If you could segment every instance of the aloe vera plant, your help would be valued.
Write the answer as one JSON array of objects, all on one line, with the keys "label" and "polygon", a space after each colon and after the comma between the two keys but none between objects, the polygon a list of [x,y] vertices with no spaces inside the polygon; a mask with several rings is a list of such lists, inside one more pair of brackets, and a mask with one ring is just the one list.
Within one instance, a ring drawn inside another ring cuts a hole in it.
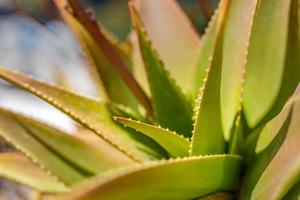
[{"label": "aloe vera plant", "polygon": [[58,200],[132,200],[139,199],[152,200],[157,199],[168,200],[209,199],[274,200],[281,199],[292,200],[300,198],[300,96],[295,91],[300,79],[300,1],[294,0],[221,0],[201,40],[184,14],[174,0],[134,0],[129,3],[132,25],[132,32],[128,41],[118,42],[85,11],[76,0],[54,0],[63,18],[77,36],[84,51],[101,99],[91,99],[57,86],[51,85],[23,74],[1,68],[0,77],[13,84],[39,97],[71,117],[87,131],[80,134],[68,134],[35,119],[4,109],[0,109],[0,136],[17,149],[20,153],[0,153],[0,176],[11,181],[27,186],[38,193],[35,198]]}]

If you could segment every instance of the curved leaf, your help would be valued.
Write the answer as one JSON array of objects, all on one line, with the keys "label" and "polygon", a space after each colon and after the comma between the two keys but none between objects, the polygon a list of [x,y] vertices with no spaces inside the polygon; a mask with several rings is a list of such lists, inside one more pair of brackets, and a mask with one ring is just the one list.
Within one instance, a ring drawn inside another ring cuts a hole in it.
[{"label": "curved leaf", "polygon": [[137,110],[137,104],[135,96],[150,114],[152,112],[151,104],[147,96],[133,77],[129,69],[132,64],[129,55],[115,42],[109,37],[105,33],[95,20],[84,11],[77,0],[55,0],[54,2],[67,23],[74,31],[79,39],[84,50],[85,50],[86,56],[94,71],[99,75],[98,79],[100,83],[99,84],[101,88],[104,86],[105,92],[110,100],[123,104]]},{"label": "curved leaf", "polygon": [[[170,128],[170,129],[186,136],[190,136],[192,128],[192,108],[190,103],[184,95],[176,85],[174,80],[171,79],[168,73],[165,69],[163,63],[159,59],[157,53],[153,50],[145,32],[143,29],[142,24],[133,4],[131,2],[130,7],[133,25],[137,33],[142,54],[146,70],[146,72],[152,95],[154,107],[155,116],[160,124],[163,126]],[[177,114],[174,114],[174,110]]]},{"label": "curved leaf", "polygon": [[[135,162],[129,158],[125,155],[118,151],[112,146],[108,144],[101,147],[95,147],[95,145],[91,145],[80,139],[49,126],[45,124],[21,115],[6,111],[5,112],[13,117],[34,137],[48,148],[53,151],[62,158],[77,168],[82,170],[89,174],[97,174],[113,168],[119,167],[123,165],[133,164]],[[0,110],[0,114],[4,111]],[[103,145],[101,142],[99,145]]]},{"label": "curved leaf", "polygon": [[42,82],[19,73],[0,68],[0,77],[25,90],[30,92],[64,112],[76,121],[90,129],[106,141],[133,159],[140,161],[150,159],[153,157],[144,151],[151,152],[155,155],[158,155],[155,151],[149,148],[145,145],[132,139],[130,135],[124,130],[115,124],[112,120],[110,114],[104,105],[100,102],[92,99],[86,98],[65,90]]},{"label": "curved leaf", "polygon": [[43,169],[57,177],[61,180],[68,185],[69,185],[82,180],[87,176],[82,174],[72,166],[71,166],[59,157],[56,153],[52,151],[43,144],[38,140],[21,124],[11,116],[5,112],[1,112],[0,117],[0,136],[4,138],[8,143],[12,144],[15,148],[23,153],[35,163],[39,165]]},{"label": "curved leaf", "polygon": [[299,35],[299,21],[297,1],[291,6],[292,0],[266,0],[260,1],[255,18],[251,35],[248,57],[246,78],[245,82],[243,106],[246,118],[250,127],[252,128],[258,125],[261,121],[265,122],[275,116],[282,108],[285,102],[292,94],[299,83],[300,71],[300,60],[299,56],[300,52]]},{"label": "curved leaf", "polygon": [[300,196],[300,181],[297,182],[299,183],[296,183],[288,193],[283,199],[284,200],[299,200]]},{"label": "curved leaf", "polygon": [[225,142],[223,133],[221,120],[220,99],[221,66],[222,56],[222,36],[223,26],[228,5],[228,0],[224,0],[220,3],[218,13],[215,14],[216,19],[213,19],[214,22],[211,28],[210,34],[214,35],[208,37],[213,37],[213,56],[211,61],[209,64],[208,69],[204,83],[200,90],[195,109],[195,123],[193,132],[193,136],[190,150],[191,155],[202,155],[224,153],[225,151]]},{"label": "curved leaf", "polygon": [[85,183],[81,184],[74,188],[74,192],[54,199],[57,200],[81,200],[85,199],[94,200],[98,199],[105,200],[128,200],[137,199],[141,200],[160,199],[172,199],[177,200],[192,199],[206,195],[210,193],[224,190],[229,191],[234,190],[237,182],[240,170],[240,157],[232,155],[216,155],[212,156],[197,157],[156,162],[152,162],[134,167],[128,168],[119,171],[113,171],[105,176],[93,178]]},{"label": "curved leaf", "polygon": [[297,180],[298,176],[294,173],[300,173],[299,150],[298,145],[299,147],[299,132],[300,128],[298,123],[299,119],[300,109],[299,97],[292,99],[285,107],[282,112],[265,126],[260,134],[258,139],[254,157],[252,164],[248,167],[242,193],[244,199],[281,199]]},{"label": "curved leaf", "polygon": [[300,126],[299,122],[300,118],[300,100],[298,99],[295,103],[292,109],[292,113],[291,120],[289,127],[286,131],[286,137],[273,159],[270,162],[260,177],[258,181],[253,190],[251,197],[253,199],[282,199],[284,196],[292,187],[298,180],[300,172],[300,157],[299,153],[300,137]]},{"label": "curved leaf", "polygon": [[133,128],[138,131],[148,136],[158,143],[161,146],[173,157],[181,157],[188,156],[190,142],[186,139],[176,133],[166,129],[137,121],[120,117],[115,117],[115,120],[124,125]]},{"label": "curved leaf", "polygon": [[58,193],[70,191],[64,184],[60,182],[54,177],[53,177],[45,171],[44,171],[39,167],[31,162],[31,161],[20,155],[15,153],[0,153],[0,177],[13,181],[44,193]]},{"label": "curved leaf", "polygon": [[166,66],[166,68],[176,80],[185,92],[189,92],[191,88],[192,84],[189,77],[192,77],[195,70],[197,55],[200,45],[199,37],[193,28],[191,23],[185,14],[175,0],[136,0],[137,9],[140,15],[150,39],[153,43],[154,47],[158,52]]}]

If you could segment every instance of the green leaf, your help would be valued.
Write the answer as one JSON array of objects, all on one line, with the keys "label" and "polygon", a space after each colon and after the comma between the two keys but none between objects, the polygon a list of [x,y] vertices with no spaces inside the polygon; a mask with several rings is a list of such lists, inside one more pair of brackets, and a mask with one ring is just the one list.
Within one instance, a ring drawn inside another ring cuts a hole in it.
[{"label": "green leaf", "polygon": [[0,177],[7,179],[20,184],[25,185],[33,189],[46,193],[57,193],[66,192],[70,190],[62,183],[57,180],[57,179],[41,169],[41,168],[34,164],[29,160],[22,156],[16,153],[0,153]]},{"label": "green leaf", "polygon": [[255,18],[251,35],[248,57],[246,78],[245,83],[244,101],[243,105],[246,118],[250,127],[252,128],[274,117],[282,108],[286,100],[291,96],[299,82],[300,72],[299,64],[300,66],[299,21],[298,11],[299,7],[297,0],[291,6],[292,0],[266,0],[260,1]]},{"label": "green leaf", "polygon": [[228,152],[231,154],[242,154],[243,150],[244,140],[244,136],[243,125],[241,117],[241,113],[239,112],[235,118],[234,122],[230,139],[229,144],[229,148]]},{"label": "green leaf", "polygon": [[300,118],[300,99],[298,98],[295,102],[292,108],[292,114],[290,123],[288,128],[286,131],[286,137],[284,141],[273,158],[263,172],[255,186],[252,192],[251,199],[282,199],[287,192],[291,189],[294,184],[298,181],[300,172],[300,157],[299,153],[300,137],[300,126],[299,122]]},{"label": "green leaf", "polygon": [[97,177],[75,187],[72,193],[53,199],[57,200],[61,199],[66,200],[78,200],[85,199],[94,200],[98,199],[105,200],[128,200],[137,199],[141,200],[152,199],[192,199],[206,195],[218,191],[234,191],[240,171],[241,160],[238,156],[230,155],[216,155],[212,156],[197,157],[180,159],[147,163],[133,167],[125,168],[119,171],[113,171],[105,176]]},{"label": "green leaf", "polygon": [[250,35],[258,0],[243,0],[241,1],[238,0],[234,1],[230,1],[228,8],[228,12],[225,25],[224,26],[224,38],[223,49],[222,66],[221,89],[221,108],[223,128],[226,140],[230,137],[230,133],[233,127],[234,121],[237,115],[241,110],[243,86],[246,71],[247,57]]},{"label": "green leaf", "polygon": [[191,155],[202,155],[224,153],[225,151],[225,142],[223,133],[221,120],[220,99],[221,66],[222,56],[222,31],[226,13],[228,4],[228,1],[225,0],[220,2],[218,14],[213,17],[217,17],[210,33],[215,36],[208,36],[213,38],[213,56],[208,68],[205,81],[201,89],[200,90],[195,109],[195,122],[191,147]]},{"label": "green leaf", "polygon": [[[150,89],[152,94],[153,102],[154,106],[155,116],[157,120],[161,125],[186,136],[190,136],[192,128],[192,108],[190,103],[184,95],[176,85],[175,81],[171,79],[168,73],[165,69],[163,64],[156,53],[151,46],[150,42],[147,37],[146,33],[143,29],[142,24],[138,15],[134,7],[134,4],[130,4],[133,25],[137,33],[141,50],[143,57]],[[179,113],[174,115],[174,112]]]},{"label": "green leaf", "polygon": [[108,109],[109,109],[110,113],[114,116],[121,116],[127,118],[132,118],[136,120],[146,120],[147,122],[147,119],[143,116],[133,110],[128,107],[126,107],[123,105],[111,102],[106,104]]},{"label": "green leaf", "polygon": [[[6,113],[14,117],[20,124],[24,126],[27,131],[34,137],[48,148],[55,152],[58,155],[76,168],[81,170],[86,173],[94,175],[105,171],[114,168],[119,167],[123,165],[133,164],[135,162],[122,153],[116,150],[113,146],[109,145],[104,146],[105,148],[94,147],[96,145],[91,145],[80,139],[49,126],[48,125],[18,114],[6,111]],[[101,142],[97,145],[103,145]],[[114,153],[114,157],[110,156]]]},{"label": "green leaf", "polygon": [[64,112],[78,122],[93,131],[107,142],[135,160],[141,161],[153,158],[154,157],[143,151],[152,152],[154,156],[159,156],[156,152],[145,145],[133,139],[130,134],[114,123],[109,113],[104,104],[96,100],[86,98],[65,90],[42,82],[19,73],[0,68],[0,77],[37,96]]},{"label": "green leaf", "polygon": [[63,160],[54,152],[48,148],[43,144],[36,138],[18,121],[7,113],[1,111],[0,118],[0,136],[4,138],[8,143],[12,144],[15,148],[23,153],[35,163],[39,165],[41,168],[46,170],[56,176],[61,180],[68,185],[78,182],[84,179],[85,175],[82,174]]},{"label": "green leaf", "polygon": [[199,89],[203,86],[205,77],[207,76],[207,71],[209,67],[211,64],[215,48],[215,42],[217,31],[216,27],[219,10],[217,8],[209,23],[207,28],[205,30],[205,34],[202,36],[199,54],[197,59],[197,63],[194,75],[195,76],[191,76],[194,77],[193,89],[192,93],[193,99],[196,99],[199,94]]},{"label": "green leaf", "polygon": [[284,200],[299,200],[300,194],[300,181],[297,182],[299,183],[296,183],[288,193],[283,199]]},{"label": "green leaf", "polygon": [[259,136],[256,147],[254,158],[250,163],[253,163],[248,167],[244,184],[243,193],[243,199],[281,199],[292,185],[297,177],[295,174],[291,175],[298,167],[298,172],[300,172],[299,155],[298,153],[299,139],[294,137],[299,137],[299,124],[300,102],[299,97],[293,99],[288,103],[280,114],[265,126]]},{"label": "green leaf", "polygon": [[197,59],[197,55],[200,45],[199,37],[188,18],[182,10],[175,0],[136,0],[137,9],[140,15],[150,39],[153,43],[154,48],[157,50],[162,59],[165,64],[166,68],[176,80],[185,93],[190,92],[192,84],[190,80],[194,73]]},{"label": "green leaf", "polygon": [[189,140],[184,138],[176,133],[166,129],[137,121],[120,117],[115,117],[115,120],[124,125],[133,128],[138,131],[148,136],[158,143],[161,146],[173,157],[181,157],[188,156],[189,147],[190,143]]},{"label": "green leaf", "polygon": [[88,15],[79,4],[77,0],[56,0],[55,3],[67,23],[73,30],[76,34],[86,55],[86,57],[92,67],[92,73],[100,76],[95,78],[99,81],[100,88],[105,89],[105,93],[102,92],[101,96],[107,95],[110,100],[132,108],[133,109],[137,109],[137,104],[136,97],[149,113],[151,113],[151,104],[147,96],[133,77],[130,70],[132,63],[128,53],[124,51],[118,43],[112,40],[112,38],[107,36],[100,26],[98,26],[97,22]]}]

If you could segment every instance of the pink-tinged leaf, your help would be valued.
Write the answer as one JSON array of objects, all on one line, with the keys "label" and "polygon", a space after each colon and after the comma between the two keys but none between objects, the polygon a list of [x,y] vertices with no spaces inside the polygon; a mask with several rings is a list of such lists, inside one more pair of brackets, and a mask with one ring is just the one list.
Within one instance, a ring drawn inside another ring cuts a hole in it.
[{"label": "pink-tinged leaf", "polygon": [[189,77],[192,77],[195,70],[197,55],[199,48],[199,37],[193,28],[189,20],[175,0],[134,0],[137,4],[137,8],[150,39],[153,43],[154,48],[157,50],[167,68],[185,92],[190,91],[192,84]]},{"label": "pink-tinged leaf", "polygon": [[93,71],[99,74],[100,78],[97,78],[101,89],[104,86],[107,95],[109,99],[118,103],[122,103],[136,109],[136,103],[133,94],[144,107],[150,116],[152,113],[151,102],[143,90],[134,78],[130,70],[131,66],[130,61],[129,54],[125,52],[122,48],[112,41],[92,17],[86,12],[82,8],[77,0],[56,0],[55,3],[65,20],[73,30],[74,30],[80,41],[88,59],[93,68]]},{"label": "pink-tinged leaf", "polygon": [[284,141],[278,151],[274,157],[268,165],[260,177],[252,192],[251,197],[253,199],[282,199],[284,196],[292,187],[298,180],[300,172],[300,155],[299,151],[300,139],[300,99],[298,98],[294,103],[292,107],[292,113],[291,120],[289,126],[287,130],[286,137]]},{"label": "pink-tinged leaf", "polygon": [[233,0],[229,2],[228,14],[224,29],[224,41],[223,45],[222,68],[221,95],[221,105],[222,121],[224,133],[227,140],[229,139],[231,130],[232,130],[235,118],[241,109],[244,78],[246,72],[247,56],[251,31],[258,0]]}]

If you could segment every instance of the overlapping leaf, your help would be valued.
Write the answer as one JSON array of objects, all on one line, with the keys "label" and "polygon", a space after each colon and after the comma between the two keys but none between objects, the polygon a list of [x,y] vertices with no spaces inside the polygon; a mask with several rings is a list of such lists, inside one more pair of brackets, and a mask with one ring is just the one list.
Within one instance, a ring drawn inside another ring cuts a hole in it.
[{"label": "overlapping leaf", "polygon": [[261,120],[265,121],[275,116],[280,111],[288,97],[291,96],[298,83],[300,78],[299,57],[300,50],[299,39],[299,19],[298,11],[299,7],[297,1],[287,0],[283,1],[279,0],[264,0],[259,3],[256,14],[251,35],[249,49],[247,65],[247,70],[245,84],[244,101],[243,105],[246,117],[250,127],[255,127]]},{"label": "overlapping leaf", "polygon": [[184,95],[176,85],[174,80],[171,79],[168,73],[165,69],[163,63],[159,59],[158,55],[153,49],[147,37],[146,33],[143,29],[142,24],[135,8],[134,4],[130,4],[132,19],[134,27],[137,33],[142,54],[145,66],[145,68],[152,95],[153,102],[154,106],[155,116],[158,121],[161,125],[186,136],[190,136],[192,128],[192,109],[191,105],[188,101]]},{"label": "overlapping leaf", "polygon": [[300,100],[298,99],[294,104],[292,110],[292,114],[290,123],[288,128],[286,131],[286,137],[284,141],[278,150],[276,154],[270,162],[260,177],[258,181],[253,190],[251,197],[253,199],[262,199],[266,198],[273,199],[280,199],[284,197],[284,196],[298,180],[300,172],[300,158],[299,154],[300,136],[300,126],[299,122],[300,116]]},{"label": "overlapping leaf", "polygon": [[74,192],[62,197],[54,198],[56,200],[81,200],[85,199],[94,200],[98,199],[105,200],[128,200],[137,199],[141,200],[152,199],[193,199],[199,197],[204,196],[213,192],[222,191],[231,191],[235,190],[240,170],[240,157],[232,155],[214,155],[216,156],[192,157],[194,158],[179,159],[166,161],[154,162],[133,167],[118,171],[113,171],[105,176],[94,178],[74,188]]},{"label": "overlapping leaf", "polygon": [[214,16],[217,19],[213,19],[211,30],[207,33],[207,37],[211,39],[213,44],[212,51],[213,51],[211,61],[207,64],[209,64],[208,70],[204,84],[199,93],[198,101],[195,110],[195,115],[196,119],[194,128],[192,141],[191,148],[191,155],[201,155],[223,153],[225,152],[225,142],[223,133],[221,120],[220,99],[221,68],[222,56],[222,31],[226,13],[228,5],[228,1],[224,0],[220,4],[218,13]]},{"label": "overlapping leaf", "polygon": [[130,107],[134,109],[137,109],[137,103],[133,93],[144,107],[145,106],[146,110],[151,113],[151,106],[149,100],[143,91],[137,83],[130,72],[131,62],[129,55],[124,49],[105,34],[105,32],[98,26],[97,22],[82,9],[77,0],[58,0],[54,1],[65,20],[74,31],[78,37],[89,61],[93,68],[93,71],[99,74],[100,78],[96,77],[99,83],[100,87],[104,86],[105,90],[105,95],[102,91],[101,97],[105,97],[106,93],[109,99],[116,102]]},{"label": "overlapping leaf", "polygon": [[144,23],[145,29],[149,35],[150,40],[153,42],[153,46],[158,52],[166,66],[166,68],[176,80],[180,86],[181,86],[185,93],[190,91],[192,84],[189,77],[192,77],[195,70],[197,55],[199,49],[200,43],[199,37],[193,28],[189,20],[185,14],[181,9],[175,0],[135,0],[141,19]]},{"label": "overlapping leaf", "polygon": [[[100,147],[95,147],[95,145],[91,145],[73,136],[51,127],[45,124],[21,115],[13,113],[8,113],[13,115],[16,120],[25,127],[26,130],[34,137],[43,144],[56,153],[65,160],[73,165],[77,168],[87,173],[92,175],[100,173],[109,169],[118,167],[124,165],[132,164],[135,162],[122,153],[118,151],[111,145],[107,145]],[[110,153],[114,153],[114,157],[111,157]],[[103,145],[103,143],[99,143],[99,145]]]},{"label": "overlapping leaf", "polygon": [[43,144],[36,138],[18,121],[14,118],[8,114],[2,111],[0,117],[0,136],[4,138],[8,142],[14,146],[17,149],[22,152],[34,162],[44,169],[48,171],[53,173],[53,175],[57,177],[65,183],[69,185],[83,180],[86,176],[67,163],[59,157],[56,153],[52,151]]},{"label": "overlapping leaf", "polygon": [[46,193],[57,193],[66,192],[70,190],[62,183],[57,180],[57,179],[46,172],[26,158],[16,153],[0,153],[0,176],[7,179],[27,186],[38,191]]},{"label": "overlapping leaf", "polygon": [[176,133],[171,131],[167,129],[165,129],[148,124],[133,120],[119,117],[115,117],[115,121],[116,120],[126,126],[128,126],[148,136],[158,143],[161,146],[173,157],[183,157],[188,156],[188,154],[190,142],[186,139]]},{"label": "overlapping leaf", "polygon": [[42,82],[12,71],[1,69],[0,72],[0,77],[34,94],[71,116],[74,120],[92,130],[105,140],[130,157],[136,160],[142,160],[149,159],[152,157],[143,151],[152,152],[154,155],[159,156],[156,152],[145,145],[134,140],[129,134],[129,133],[117,126],[111,119],[110,114],[106,108],[101,102],[83,97],[70,92]]},{"label": "overlapping leaf", "polygon": [[260,134],[256,148],[256,154],[248,170],[244,185],[243,198],[246,199],[262,199],[266,198],[271,199],[282,199],[284,196],[298,180],[298,175],[300,172],[300,166],[298,150],[299,144],[299,123],[300,104],[299,97],[296,98],[291,100],[280,114],[270,122],[265,127]]}]

